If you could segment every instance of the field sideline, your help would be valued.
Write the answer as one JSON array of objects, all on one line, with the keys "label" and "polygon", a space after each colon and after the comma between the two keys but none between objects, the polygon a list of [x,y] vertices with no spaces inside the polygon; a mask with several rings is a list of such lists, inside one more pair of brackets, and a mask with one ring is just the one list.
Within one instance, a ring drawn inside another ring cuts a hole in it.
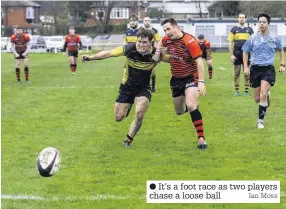
[{"label": "field sideline", "polygon": [[[200,97],[200,109],[203,115],[205,133],[209,148],[203,152],[196,148],[196,134],[188,113],[178,117],[174,110],[169,86],[170,72],[168,64],[162,63],[157,66],[157,90],[154,94],[143,124],[130,149],[126,149],[122,144],[134,115],[134,107],[129,117],[118,123],[113,120],[113,107],[123,72],[124,58],[120,57],[88,63],[79,63],[76,75],[72,76],[67,62],[67,58],[59,54],[30,54],[30,84],[16,82],[14,61],[11,53],[2,55],[1,69],[2,107],[2,189],[2,208],[9,209],[82,209],[97,208],[132,209],[155,208],[228,209],[247,209],[286,208],[286,146],[286,113],[285,109],[286,99],[286,74],[281,75],[276,68],[277,74],[275,87],[271,91],[272,100],[265,119],[265,130],[256,129],[258,106],[253,101],[252,96],[233,97],[233,68],[229,60],[228,53],[213,53],[214,72],[212,81],[208,81],[207,70],[205,74],[207,97]],[[281,180],[281,204],[147,204],[145,198],[147,180]],[[61,169],[53,178],[41,178],[35,168],[37,154],[44,148],[50,146],[55,147],[60,151],[62,158]],[[240,89],[243,94],[243,76],[241,76]],[[277,53],[275,63],[277,68],[279,64]],[[24,71],[21,67],[21,77],[24,81]]]}]

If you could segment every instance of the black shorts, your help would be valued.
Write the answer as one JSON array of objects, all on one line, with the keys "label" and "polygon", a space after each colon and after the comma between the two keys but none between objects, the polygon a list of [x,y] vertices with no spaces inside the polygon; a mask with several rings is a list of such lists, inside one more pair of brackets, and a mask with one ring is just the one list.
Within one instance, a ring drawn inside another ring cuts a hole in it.
[{"label": "black shorts", "polygon": [[117,95],[116,102],[119,103],[126,103],[133,104],[135,99],[135,97],[145,96],[146,97],[151,101],[151,90],[150,86],[143,87],[135,89],[131,89],[127,87],[122,84],[121,85],[119,89],[118,96]]},{"label": "black shorts", "polygon": [[202,58],[206,60],[207,60],[207,54],[203,53],[203,54]]},{"label": "black shorts", "polygon": [[21,55],[25,52],[17,52],[20,56],[16,58],[14,54],[14,58],[17,59],[23,59],[28,58],[28,53],[25,57]]},{"label": "black shorts", "polygon": [[[234,60],[234,65],[243,65],[243,51],[241,50],[237,51],[234,51],[234,55],[236,58],[235,62]],[[250,63],[250,55],[249,53],[248,60],[248,66]]]},{"label": "black shorts", "polygon": [[170,81],[170,85],[172,93],[172,97],[186,96],[185,95],[185,90],[190,87],[196,87],[198,86],[197,79],[196,82],[193,75],[188,76],[190,77],[182,78],[176,78],[172,77]]},{"label": "black shorts", "polygon": [[260,66],[252,65],[250,69],[250,85],[253,89],[254,88],[260,87],[261,83],[261,80],[265,80],[266,81],[272,86],[274,86],[276,78],[276,74],[274,66],[270,65],[271,66]]},{"label": "black shorts", "polygon": [[69,56],[78,57],[78,51],[68,51],[68,58]]}]

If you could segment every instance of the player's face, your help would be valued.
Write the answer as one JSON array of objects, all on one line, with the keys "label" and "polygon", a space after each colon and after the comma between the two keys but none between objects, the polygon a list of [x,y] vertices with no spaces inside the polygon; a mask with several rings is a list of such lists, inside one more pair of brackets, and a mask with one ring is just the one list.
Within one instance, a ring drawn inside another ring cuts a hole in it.
[{"label": "player's face", "polygon": [[140,53],[144,53],[143,54],[148,52],[150,50],[151,46],[151,41],[149,41],[148,37],[138,37],[136,44],[137,51]]},{"label": "player's face", "polygon": [[21,37],[23,32],[23,30],[21,29],[17,29],[16,32],[17,37]]},{"label": "player's face", "polygon": [[260,17],[258,22],[259,24],[259,31],[264,32],[268,30],[268,22],[266,18],[267,17]]},{"label": "player's face", "polygon": [[138,21],[134,20],[135,19],[130,19],[130,27],[132,28],[136,28],[138,24]]},{"label": "player's face", "polygon": [[204,39],[200,39],[198,40],[200,45],[202,45],[204,43]]},{"label": "player's face", "polygon": [[178,26],[173,26],[169,23],[167,23],[163,25],[163,29],[165,33],[169,39],[175,39],[177,38],[176,33],[177,29],[178,31]]},{"label": "player's face", "polygon": [[72,35],[76,34],[75,33],[75,30],[73,29],[69,29],[69,33]]},{"label": "player's face", "polygon": [[244,25],[246,21],[245,15],[244,14],[240,14],[242,15],[239,15],[238,21],[240,25]]},{"label": "player's face", "polygon": [[144,18],[143,22],[144,26],[144,27],[149,28],[151,24],[151,22],[150,18]]}]

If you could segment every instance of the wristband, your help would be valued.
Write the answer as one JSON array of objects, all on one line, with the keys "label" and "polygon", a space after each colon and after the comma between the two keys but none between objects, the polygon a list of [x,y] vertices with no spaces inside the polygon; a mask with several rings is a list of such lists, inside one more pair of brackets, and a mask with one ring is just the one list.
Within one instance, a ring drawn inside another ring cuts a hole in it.
[{"label": "wristband", "polygon": [[155,52],[155,54],[161,54],[161,51],[157,49]]},{"label": "wristband", "polygon": [[198,82],[204,83],[204,80],[199,80]]}]

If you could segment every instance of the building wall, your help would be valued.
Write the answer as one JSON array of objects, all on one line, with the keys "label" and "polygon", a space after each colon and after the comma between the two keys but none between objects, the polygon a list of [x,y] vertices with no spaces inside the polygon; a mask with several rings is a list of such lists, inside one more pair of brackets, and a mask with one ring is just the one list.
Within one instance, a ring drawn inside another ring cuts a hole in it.
[{"label": "building wall", "polygon": [[[34,24],[29,24],[26,19],[26,10],[25,8],[15,7],[8,7],[6,11],[7,11],[7,14],[5,15],[7,19],[7,27],[12,26],[28,27],[32,27],[33,25]],[[39,8],[34,8],[34,19],[33,23],[39,23]]]}]

